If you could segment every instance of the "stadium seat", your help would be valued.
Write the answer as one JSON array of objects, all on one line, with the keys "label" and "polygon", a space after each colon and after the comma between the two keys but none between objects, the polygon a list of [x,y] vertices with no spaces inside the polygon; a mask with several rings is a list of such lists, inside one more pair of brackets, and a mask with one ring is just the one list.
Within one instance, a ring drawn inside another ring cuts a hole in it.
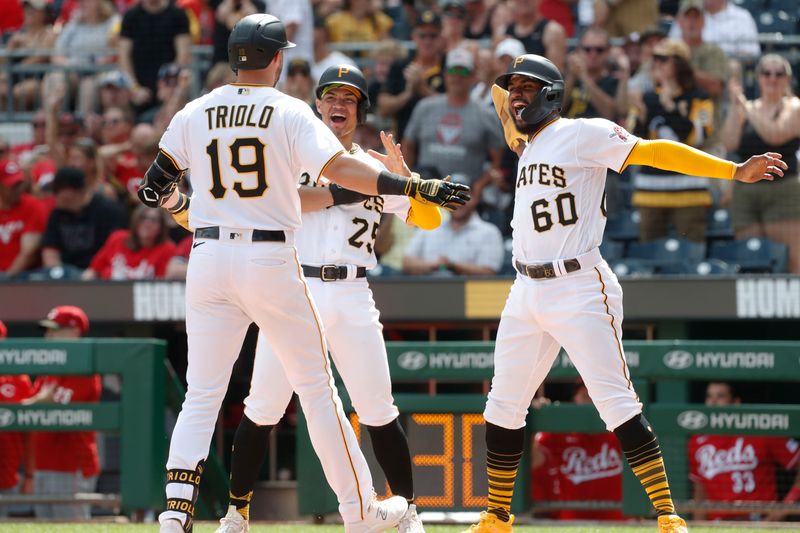
[{"label": "stadium seat", "polygon": [[634,241],[639,239],[639,230],[640,216],[638,211],[634,210],[625,210],[607,220],[605,233],[606,239],[618,241]]},{"label": "stadium seat", "polygon": [[685,239],[667,238],[645,243],[633,243],[629,245],[627,257],[650,263],[658,273],[663,268],[667,268],[671,265],[700,261],[704,259],[706,250],[705,244],[697,243]]},{"label": "stadium seat", "polygon": [[721,241],[713,242],[709,254],[709,258],[722,260],[739,266],[740,272],[747,273],[779,273],[786,272],[788,260],[788,249],[787,245],[762,238],[752,238],[727,242]]},{"label": "stadium seat", "polygon": [[734,235],[729,210],[722,208],[717,208],[708,210],[707,221],[707,228],[706,233],[708,241],[715,240],[728,240],[733,239]]},{"label": "stadium seat", "polygon": [[614,261],[623,257],[624,255],[625,244],[619,241],[615,241],[608,239],[604,239],[599,248],[602,256],[608,262]]},{"label": "stadium seat", "polygon": [[756,17],[756,21],[759,33],[771,33],[794,34],[797,29],[797,23],[794,12],[790,13],[783,10],[776,11],[771,10],[760,13]]},{"label": "stadium seat", "polygon": [[631,258],[624,258],[609,263],[609,265],[612,270],[617,276],[622,278],[627,277],[647,277],[652,276],[655,272],[655,268],[650,262]]},{"label": "stadium seat", "polygon": [[729,275],[737,273],[739,269],[738,265],[732,265],[724,261],[717,259],[706,259],[708,260],[695,261],[665,265],[659,269],[659,273],[673,275],[699,275],[703,276],[712,275]]}]

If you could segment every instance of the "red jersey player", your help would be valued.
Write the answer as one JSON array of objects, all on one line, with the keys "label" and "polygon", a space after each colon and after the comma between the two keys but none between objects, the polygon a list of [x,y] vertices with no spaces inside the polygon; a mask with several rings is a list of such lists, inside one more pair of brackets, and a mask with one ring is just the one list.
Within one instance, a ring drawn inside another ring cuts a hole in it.
[{"label": "red jersey player", "polygon": [[[792,438],[742,435],[696,435],[691,438],[688,445],[690,479],[694,482],[694,496],[696,500],[727,502],[742,500],[771,502],[778,499],[775,468],[796,469],[800,453],[800,444]],[[709,406],[720,406],[737,405],[742,402],[730,383],[723,382],[712,382],[707,385],[705,404]],[[696,512],[695,519],[744,518],[749,513],[712,513]],[[800,484],[796,481],[794,487],[783,500],[788,503],[797,501],[800,494]],[[785,515],[781,513],[770,513],[767,519],[781,519]]]},{"label": "red jersey player", "polygon": [[[559,433],[539,432],[534,436],[533,459],[533,500],[570,501],[622,501],[622,457],[617,438],[611,433]],[[553,518],[566,519],[620,520],[625,518],[619,510],[561,510],[553,513]],[[575,404],[590,404],[591,400],[585,385],[579,380],[572,395]]]},{"label": "red jersey player", "polygon": [[[67,495],[78,492],[92,492],[100,469],[94,432],[43,432],[34,433],[34,474],[33,478],[34,492],[38,495]],[[51,403],[98,402],[100,397],[101,383],[99,375],[89,376],[40,376],[34,384],[34,395],[23,403]],[[46,319],[39,322],[46,330],[45,337],[49,339],[72,339],[82,337],[89,328],[88,318],[81,308],[73,306],[59,306],[50,311]],[[90,519],[89,505],[64,505],[38,504],[34,506],[36,517],[55,519]]]}]

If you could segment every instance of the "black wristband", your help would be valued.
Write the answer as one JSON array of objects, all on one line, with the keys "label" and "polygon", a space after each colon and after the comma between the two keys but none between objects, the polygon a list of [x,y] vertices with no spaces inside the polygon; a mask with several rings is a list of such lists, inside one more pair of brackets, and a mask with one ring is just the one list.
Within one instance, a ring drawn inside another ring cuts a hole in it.
[{"label": "black wristband", "polygon": [[346,204],[350,204],[360,202],[369,198],[369,196],[359,192],[344,188],[334,183],[332,183],[329,188],[333,201],[332,206]]},{"label": "black wristband", "polygon": [[377,191],[379,195],[403,195],[410,196],[411,183],[411,179],[385,170],[380,172],[377,181]]}]

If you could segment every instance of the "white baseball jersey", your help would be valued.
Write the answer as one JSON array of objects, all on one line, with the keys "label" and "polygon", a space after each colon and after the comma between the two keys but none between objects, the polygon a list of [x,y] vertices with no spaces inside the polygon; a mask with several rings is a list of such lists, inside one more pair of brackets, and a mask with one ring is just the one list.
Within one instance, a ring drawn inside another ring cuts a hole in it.
[{"label": "white baseball jersey", "polygon": [[[296,188],[300,174],[307,172],[315,182],[325,167],[343,148],[338,139],[314,114],[307,104],[269,87],[231,84],[219,88],[187,104],[172,120],[160,143],[160,148],[170,156],[180,169],[191,168],[192,193],[189,220],[190,227],[224,226],[236,228],[276,230],[297,229],[301,224],[300,203]],[[236,171],[236,179],[222,178],[231,173],[231,169]]]},{"label": "white baseball jersey", "polygon": [[600,245],[606,221],[604,201],[605,182],[607,169],[619,171],[639,139],[607,119],[572,119],[560,118],[539,132],[526,147],[520,159],[517,172],[515,208],[512,222],[513,234],[513,254],[516,260],[526,263],[538,263],[573,258]]},{"label": "white baseball jersey", "polygon": [[[374,245],[383,212],[393,213],[405,222],[408,217],[411,205],[408,197],[399,195],[373,196],[363,202],[329,207],[318,211],[302,213],[302,228],[297,232],[295,241],[299,256],[303,264],[315,266],[330,264],[363,266],[369,269],[376,267],[377,261],[374,251]],[[383,165],[355,144],[350,154],[377,169],[386,170]],[[300,183],[304,185],[313,185],[310,177],[312,173],[308,172],[303,174]],[[318,181],[318,185],[327,186],[330,182],[324,176]]]}]

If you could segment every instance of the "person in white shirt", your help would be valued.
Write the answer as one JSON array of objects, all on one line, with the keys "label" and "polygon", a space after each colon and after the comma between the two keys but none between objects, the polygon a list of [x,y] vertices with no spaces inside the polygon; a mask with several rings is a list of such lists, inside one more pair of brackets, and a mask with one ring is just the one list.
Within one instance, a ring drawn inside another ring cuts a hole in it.
[{"label": "person in white shirt", "polygon": [[[704,0],[704,26],[702,36],[703,41],[717,44],[730,57],[758,57],[761,53],[758,37],[758,31],[755,20],[749,11],[733,4],[727,0]],[[669,38],[682,39],[682,33],[679,24],[673,24],[670,30]]]},{"label": "person in white shirt", "polygon": [[334,66],[344,64],[356,66],[352,58],[337,50],[332,50],[328,45],[329,39],[328,30],[325,24],[325,19],[321,17],[317,17],[314,21],[314,42],[311,73],[313,79],[318,80],[327,69]]}]

